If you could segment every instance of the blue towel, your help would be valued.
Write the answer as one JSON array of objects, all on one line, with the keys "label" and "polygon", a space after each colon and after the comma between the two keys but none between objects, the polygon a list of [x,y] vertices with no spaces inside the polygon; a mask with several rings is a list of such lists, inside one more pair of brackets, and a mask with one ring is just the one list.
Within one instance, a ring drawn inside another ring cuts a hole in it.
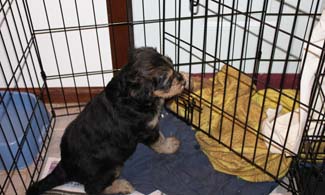
[{"label": "blue towel", "polygon": [[266,182],[254,183],[245,181],[235,176],[218,172],[214,170],[208,159],[200,149],[200,147],[195,138],[195,133],[190,126],[180,120],[171,113],[163,110],[163,117],[160,121],[160,129],[166,137],[175,136],[181,141],[181,145],[178,151],[174,154],[169,155],[156,153],[146,146],[139,144],[135,152],[125,164],[121,177],[127,179],[134,186],[137,191],[145,194],[149,194],[157,189],[169,195],[237,195],[241,194],[246,195],[264,195],[268,194],[277,186],[277,182]]}]

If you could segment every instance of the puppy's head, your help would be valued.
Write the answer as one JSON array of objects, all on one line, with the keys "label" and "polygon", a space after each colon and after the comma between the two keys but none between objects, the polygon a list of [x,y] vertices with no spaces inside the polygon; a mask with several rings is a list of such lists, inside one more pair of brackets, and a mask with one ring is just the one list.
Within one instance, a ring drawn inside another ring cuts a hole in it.
[{"label": "puppy's head", "polygon": [[127,83],[125,87],[129,89],[128,91],[128,95],[134,97],[134,98],[157,97],[166,99],[180,94],[183,90],[186,84],[185,78],[179,73],[174,70],[173,68],[171,59],[158,53],[155,49],[151,48],[139,48],[134,50],[129,54],[128,64],[121,71]]}]

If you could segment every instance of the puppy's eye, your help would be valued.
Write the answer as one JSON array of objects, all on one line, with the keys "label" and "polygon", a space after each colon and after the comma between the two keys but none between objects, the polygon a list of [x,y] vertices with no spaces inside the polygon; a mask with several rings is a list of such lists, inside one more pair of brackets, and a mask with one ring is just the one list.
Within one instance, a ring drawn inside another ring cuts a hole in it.
[{"label": "puppy's eye", "polygon": [[170,77],[163,82],[163,87],[162,88],[166,90],[167,90],[171,87],[173,80],[173,79],[174,78]]},{"label": "puppy's eye", "polygon": [[156,81],[156,85],[158,88],[162,88],[160,87],[163,86],[166,78],[164,77],[167,77],[163,74],[162,74],[157,77],[156,78],[155,83]]},{"label": "puppy's eye", "polygon": [[160,75],[158,79],[160,81],[158,82],[163,82],[165,77],[165,75]]},{"label": "puppy's eye", "polygon": [[156,85],[157,89],[161,89],[163,90],[168,89],[169,81],[169,79],[168,79],[166,74],[162,74],[157,77],[155,78],[157,78],[157,82]]}]

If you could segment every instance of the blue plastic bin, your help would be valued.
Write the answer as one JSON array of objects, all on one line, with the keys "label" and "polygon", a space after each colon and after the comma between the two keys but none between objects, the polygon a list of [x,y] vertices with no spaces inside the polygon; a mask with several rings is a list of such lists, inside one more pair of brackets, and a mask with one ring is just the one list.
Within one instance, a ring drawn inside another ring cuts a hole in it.
[{"label": "blue plastic bin", "polygon": [[[24,168],[32,163],[37,156],[42,145],[47,130],[50,123],[50,116],[46,109],[44,104],[36,99],[35,95],[29,93],[19,92],[6,92],[0,91],[0,97],[2,100],[0,106],[0,151],[1,157],[4,162],[0,161],[0,170],[8,169],[16,162],[18,169]],[[18,160],[13,160],[17,154],[18,156]],[[22,150],[18,150],[20,144]]]}]

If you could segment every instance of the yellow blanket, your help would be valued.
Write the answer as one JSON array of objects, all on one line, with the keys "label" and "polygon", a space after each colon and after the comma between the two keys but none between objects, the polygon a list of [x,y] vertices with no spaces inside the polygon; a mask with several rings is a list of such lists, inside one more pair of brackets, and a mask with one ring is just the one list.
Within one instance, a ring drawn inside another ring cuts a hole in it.
[{"label": "yellow blanket", "polygon": [[[236,175],[242,179],[254,182],[270,181],[275,180],[264,172],[267,172],[277,178],[281,178],[287,173],[291,160],[284,155],[268,153],[268,149],[262,137],[258,132],[260,121],[266,118],[265,111],[269,108],[276,108],[280,92],[269,89],[266,92],[265,104],[262,112],[262,107],[264,91],[256,91],[254,86],[250,77],[229,66],[224,65],[214,78],[204,79],[201,91],[201,80],[192,78],[192,91],[195,95],[191,97],[202,110],[194,109],[192,118],[194,126],[198,126],[203,131],[197,131],[196,138],[200,145],[202,150],[208,157],[214,168],[219,171],[229,174]],[[283,107],[282,112],[287,112],[292,111],[293,101],[289,98],[282,95],[280,101]],[[170,106],[171,110],[178,111],[179,115],[184,117],[187,109],[181,104],[176,104],[174,101]],[[281,93],[286,94],[291,97],[294,97],[296,91],[288,90]],[[260,167],[263,171],[242,158],[247,159]],[[214,81],[214,89],[211,88]]]}]

